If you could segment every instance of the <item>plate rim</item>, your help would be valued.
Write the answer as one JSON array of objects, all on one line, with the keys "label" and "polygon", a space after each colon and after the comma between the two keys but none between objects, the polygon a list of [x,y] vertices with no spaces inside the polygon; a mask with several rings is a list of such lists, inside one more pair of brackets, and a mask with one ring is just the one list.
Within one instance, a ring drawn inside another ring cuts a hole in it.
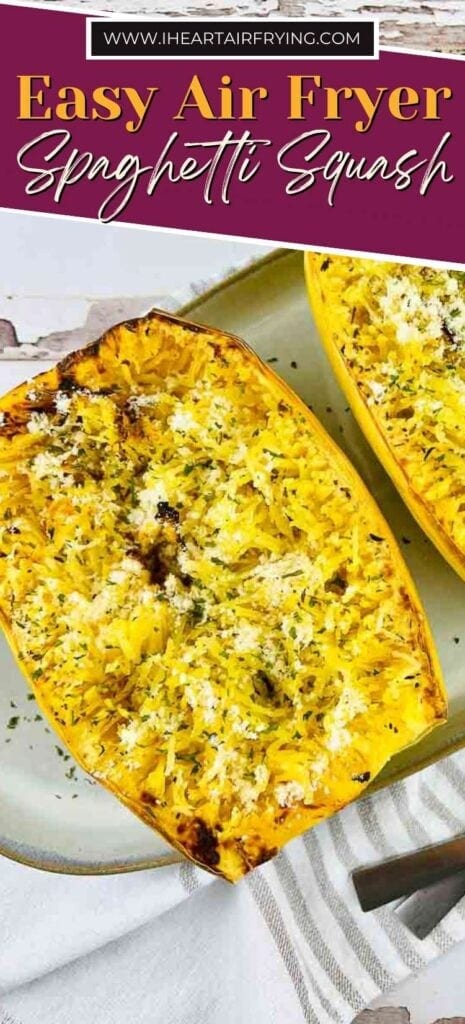
[{"label": "plate rim", "polygon": [[0,840],[0,856],[4,857],[10,861],[33,869],[51,874],[79,877],[106,876],[117,875],[149,870],[186,863],[188,861],[180,854],[175,852],[135,861],[122,860],[114,862],[102,863],[62,861],[44,857],[35,857],[23,852],[4,847]]}]

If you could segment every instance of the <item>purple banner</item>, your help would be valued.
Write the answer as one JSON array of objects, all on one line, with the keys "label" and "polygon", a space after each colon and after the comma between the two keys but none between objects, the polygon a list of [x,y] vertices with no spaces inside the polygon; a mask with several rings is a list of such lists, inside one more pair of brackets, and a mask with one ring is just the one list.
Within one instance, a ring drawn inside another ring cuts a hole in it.
[{"label": "purple banner", "polygon": [[[465,106],[465,61],[382,50],[378,60],[237,60],[86,59],[86,19],[83,14],[27,8],[0,4],[3,48],[2,69],[2,152],[0,205],[7,208],[204,232],[290,244],[393,255],[465,265],[464,228],[465,139],[462,126]],[[136,21],[127,30],[137,31]]]}]

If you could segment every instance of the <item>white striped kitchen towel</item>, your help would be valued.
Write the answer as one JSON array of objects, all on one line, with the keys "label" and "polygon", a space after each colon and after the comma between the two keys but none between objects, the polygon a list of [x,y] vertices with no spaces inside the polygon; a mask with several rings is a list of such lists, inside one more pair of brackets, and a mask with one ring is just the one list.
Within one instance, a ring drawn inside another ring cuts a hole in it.
[{"label": "white striped kitchen towel", "polygon": [[356,803],[293,843],[274,861],[255,871],[246,881],[232,887],[187,864],[135,875],[104,878],[69,878],[42,874],[5,861],[0,864],[0,900],[2,923],[0,958],[0,991],[6,1013],[20,1024],[162,1024],[346,1024],[373,998],[465,937],[465,905],[459,904],[425,941],[416,941],[389,907],[364,916],[359,908],[349,875],[353,867],[453,836],[465,827],[465,753],[460,752],[400,784]]}]

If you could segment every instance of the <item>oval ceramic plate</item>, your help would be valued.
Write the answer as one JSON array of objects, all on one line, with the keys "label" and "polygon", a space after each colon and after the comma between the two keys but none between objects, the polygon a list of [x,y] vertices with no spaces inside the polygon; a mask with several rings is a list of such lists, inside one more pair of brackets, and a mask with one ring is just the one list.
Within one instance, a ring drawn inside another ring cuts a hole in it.
[{"label": "oval ceramic plate", "polygon": [[[377,786],[387,785],[465,744],[465,671],[460,643],[465,647],[465,587],[418,528],[365,441],[332,374],[312,322],[305,291],[302,254],[283,251],[271,255],[213,289],[181,311],[193,320],[213,325],[243,337],[310,404],[330,434],[351,458],[378,502],[395,533],[418,587],[428,613],[444,670],[450,701],[449,722],[418,744],[393,760],[377,782]],[[152,831],[77,768],[42,720],[4,640],[0,644],[1,689],[0,707],[0,853],[35,866],[65,873],[107,873],[159,866],[181,860]]]}]

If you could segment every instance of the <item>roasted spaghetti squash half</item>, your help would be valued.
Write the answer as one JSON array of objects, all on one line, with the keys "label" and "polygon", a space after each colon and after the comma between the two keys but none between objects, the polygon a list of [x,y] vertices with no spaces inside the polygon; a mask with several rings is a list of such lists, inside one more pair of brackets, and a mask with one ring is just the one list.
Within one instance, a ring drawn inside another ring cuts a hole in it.
[{"label": "roasted spaghetti squash half", "polygon": [[232,881],[273,855],[284,843],[356,797],[392,755],[445,719],[445,700],[440,671],[422,608],[392,535],[359,477],[303,403],[239,339],[154,311],[144,319],[118,325],[95,343],[0,400],[0,609],[7,636],[44,712],[79,763],[139,816],[194,861]]},{"label": "roasted spaghetti squash half", "polygon": [[459,575],[465,579],[465,281],[464,273],[350,257],[307,253],[306,272],[311,303],[324,344],[339,381],[366,436],[420,526]]}]

